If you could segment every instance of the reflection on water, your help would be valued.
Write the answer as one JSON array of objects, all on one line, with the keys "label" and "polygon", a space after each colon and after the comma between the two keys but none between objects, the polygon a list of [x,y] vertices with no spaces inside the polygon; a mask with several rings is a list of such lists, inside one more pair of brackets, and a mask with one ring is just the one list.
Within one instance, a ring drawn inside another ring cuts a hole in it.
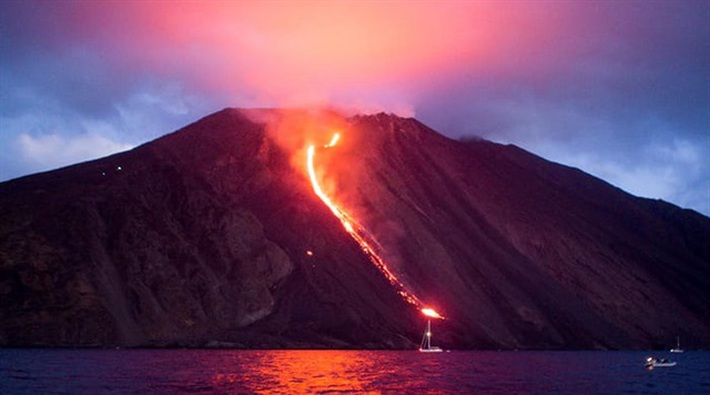
[{"label": "reflection on water", "polygon": [[463,393],[508,394],[530,393],[541,394],[619,394],[710,393],[710,352],[688,352],[676,358],[677,366],[649,371],[644,369],[645,353],[637,352],[475,352],[421,353],[414,351],[321,351],[173,350],[44,350],[0,349],[0,394],[300,394],[351,393],[420,394],[459,394]]},{"label": "reflection on water", "polygon": [[348,351],[328,351],[301,350],[297,351],[279,351],[261,352],[254,355],[253,364],[247,365],[245,371],[238,373],[218,373],[214,375],[214,383],[221,387],[233,384],[239,387],[243,387],[255,393],[284,394],[324,392],[347,392],[368,393],[368,380],[374,367],[374,360],[366,352]]}]

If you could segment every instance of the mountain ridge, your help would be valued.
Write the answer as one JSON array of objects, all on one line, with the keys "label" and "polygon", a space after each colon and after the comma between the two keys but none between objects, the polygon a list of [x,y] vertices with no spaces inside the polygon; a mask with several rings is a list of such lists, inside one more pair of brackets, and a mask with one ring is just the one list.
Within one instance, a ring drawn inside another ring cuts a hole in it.
[{"label": "mountain ridge", "polygon": [[[0,183],[0,254],[1,259],[0,346],[211,346],[260,347],[413,348],[418,341],[423,318],[397,295],[310,188],[308,181],[268,124],[287,113],[272,109],[249,110],[225,109],[131,151],[61,169]],[[332,181],[336,194],[383,246],[383,255],[409,287],[448,317],[437,324],[437,338],[448,348],[660,348],[679,335],[699,347],[708,347],[709,322],[710,222],[701,214],[662,202],[638,198],[581,171],[544,160],[519,148],[485,141],[461,142],[446,138],[412,118],[380,114],[347,118],[342,145],[318,155],[321,176]]]}]

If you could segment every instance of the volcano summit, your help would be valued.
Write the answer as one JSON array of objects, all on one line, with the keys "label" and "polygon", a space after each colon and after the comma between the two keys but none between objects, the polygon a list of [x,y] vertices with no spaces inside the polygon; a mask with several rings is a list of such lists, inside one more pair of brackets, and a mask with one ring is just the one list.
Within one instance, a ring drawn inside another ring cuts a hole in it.
[{"label": "volcano summit", "polygon": [[[437,323],[437,343],[446,348],[601,349],[669,347],[679,335],[688,349],[710,347],[710,218],[665,202],[638,198],[578,170],[546,161],[517,147],[480,140],[462,142],[446,138],[416,120],[381,114],[345,118],[332,114],[291,111],[226,109],[128,152],[0,184],[0,346],[94,346],[416,348],[426,319],[401,290],[447,317]],[[306,169],[307,144],[327,144],[335,127],[343,135],[338,145],[318,152],[313,169],[326,194],[358,223],[364,238],[402,286],[396,286],[314,191]]]}]

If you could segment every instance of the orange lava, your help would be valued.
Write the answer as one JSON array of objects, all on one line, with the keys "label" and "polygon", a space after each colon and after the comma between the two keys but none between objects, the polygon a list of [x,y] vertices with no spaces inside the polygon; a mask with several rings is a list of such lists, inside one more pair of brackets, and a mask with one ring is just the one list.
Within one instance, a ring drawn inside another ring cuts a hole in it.
[{"label": "orange lava", "polygon": [[[349,214],[334,203],[330,198],[322,189],[317,178],[314,167],[314,161],[316,149],[315,145],[309,145],[307,152],[307,171],[314,191],[321,200],[340,221],[344,228],[348,233],[359,245],[363,252],[367,255],[370,260],[383,274],[393,286],[397,289],[397,293],[406,301],[416,307],[426,316],[441,319],[445,318],[432,309],[424,307],[423,303],[412,292],[408,291],[404,285],[392,272],[373,247],[377,242],[373,240],[368,242],[368,232]],[[329,148],[335,146],[340,138],[340,134],[336,133],[333,137],[329,144],[323,146],[323,148]]]},{"label": "orange lava", "polygon": [[422,308],[421,311],[423,315],[433,318],[442,319],[445,318],[440,315],[434,310],[430,308]]}]

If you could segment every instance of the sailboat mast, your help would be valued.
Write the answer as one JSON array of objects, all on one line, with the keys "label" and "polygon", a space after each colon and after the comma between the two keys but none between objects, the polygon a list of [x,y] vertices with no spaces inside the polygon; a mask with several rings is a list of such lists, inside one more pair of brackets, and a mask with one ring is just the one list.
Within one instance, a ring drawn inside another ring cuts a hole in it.
[{"label": "sailboat mast", "polygon": [[428,319],[425,331],[421,342],[419,351],[426,352],[439,352],[444,351],[440,348],[432,345],[431,336],[432,338],[431,325],[431,321],[432,320]]},{"label": "sailboat mast", "polygon": [[427,320],[427,329],[426,333],[427,339],[427,343],[426,348],[429,349],[431,348],[431,328],[430,323],[431,325],[431,320]]}]

